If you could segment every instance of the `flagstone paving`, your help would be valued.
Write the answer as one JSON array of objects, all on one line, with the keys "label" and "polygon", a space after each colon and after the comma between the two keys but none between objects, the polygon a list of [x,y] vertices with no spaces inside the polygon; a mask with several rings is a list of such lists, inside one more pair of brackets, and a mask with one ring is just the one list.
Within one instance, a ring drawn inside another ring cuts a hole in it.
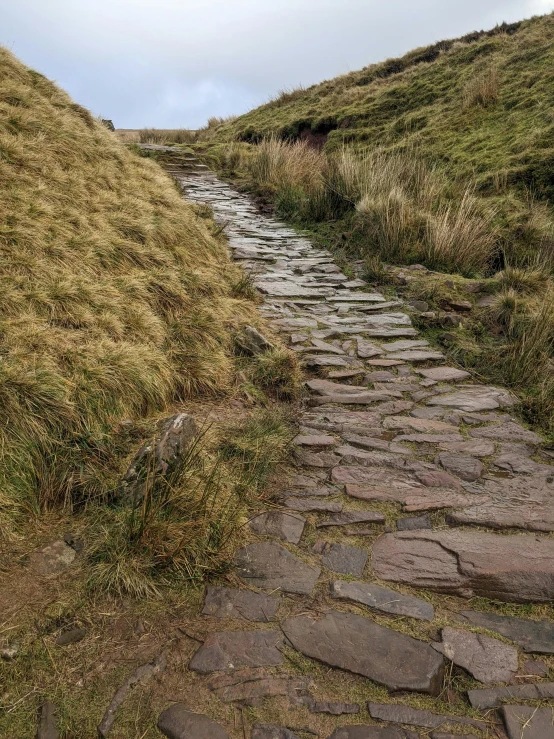
[{"label": "flagstone paving", "polygon": [[[231,582],[207,587],[202,617],[222,624],[197,648],[190,665],[221,703],[259,707],[251,723],[218,727],[194,713],[194,695],[187,707],[177,704],[160,716],[159,729],[168,737],[234,736],[255,739],[275,739],[314,736],[338,739],[445,737],[455,736],[506,737],[522,739],[554,736],[551,709],[524,702],[553,696],[547,667],[524,685],[511,686],[525,651],[552,655],[554,623],[498,614],[498,603],[551,603],[554,592],[554,468],[539,436],[516,420],[514,395],[505,389],[480,385],[419,335],[401,301],[388,299],[355,275],[344,273],[330,255],[278,220],[259,213],[254,203],[193,160],[171,167],[189,201],[209,205],[228,236],[230,250],[263,297],[262,314],[298,357],[306,372],[305,401],[298,415],[298,434],[293,443],[295,471],[245,529],[248,539],[235,555]],[[354,674],[364,681],[356,700],[339,688],[327,695],[308,673],[324,674],[316,665],[326,665],[325,675]],[[468,719],[466,696],[442,681],[451,669],[474,675],[471,706],[488,710]],[[441,697],[436,712],[413,707],[411,692]],[[323,734],[313,728],[317,715],[334,717]],[[271,700],[289,701],[286,713],[275,714]],[[380,686],[380,703],[372,702],[376,685]],[[301,663],[304,671],[286,672]],[[452,697],[452,714],[444,709]],[[421,514],[407,519],[403,511]],[[468,601],[479,595],[478,607]]]}]

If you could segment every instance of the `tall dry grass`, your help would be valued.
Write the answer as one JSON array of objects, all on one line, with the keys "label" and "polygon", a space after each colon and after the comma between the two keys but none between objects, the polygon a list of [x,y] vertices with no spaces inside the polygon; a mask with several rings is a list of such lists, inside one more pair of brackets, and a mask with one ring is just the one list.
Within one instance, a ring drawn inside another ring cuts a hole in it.
[{"label": "tall dry grass", "polygon": [[490,66],[480,74],[468,80],[464,86],[462,92],[462,106],[467,109],[480,106],[485,108],[496,104],[499,98],[501,86],[501,82],[498,69],[494,66]]},{"label": "tall dry grass", "polygon": [[145,128],[139,131],[139,143],[145,143],[166,145],[173,144],[193,144],[196,140],[196,131],[185,129],[163,129]]},{"label": "tall dry grass", "polygon": [[221,243],[213,238],[207,226],[181,198],[173,184],[156,164],[133,154],[87,112],[43,76],[23,66],[7,50],[0,50],[0,302],[0,485],[2,510],[38,507],[102,497],[113,479],[121,452],[114,430],[123,418],[139,418],[162,411],[173,401],[200,393],[217,394],[228,388],[233,360],[228,326],[241,318],[245,304],[232,298],[229,281],[237,278]]}]

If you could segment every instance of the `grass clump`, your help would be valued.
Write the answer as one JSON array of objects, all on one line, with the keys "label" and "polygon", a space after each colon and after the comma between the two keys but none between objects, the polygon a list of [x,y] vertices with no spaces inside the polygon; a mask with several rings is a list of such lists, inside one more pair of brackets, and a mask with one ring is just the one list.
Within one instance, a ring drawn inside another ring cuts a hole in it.
[{"label": "grass clump", "polygon": [[156,164],[130,153],[105,127],[44,77],[26,68],[5,50],[0,50],[0,175],[3,185],[0,192],[0,283],[0,516],[62,504],[72,505],[104,496],[118,473],[121,457],[128,450],[113,431],[124,418],[138,419],[163,411],[170,403],[200,394],[215,396],[229,388],[234,364],[230,329],[247,313],[247,303],[232,296],[232,282],[238,279],[222,243],[213,237],[208,227],[182,199],[171,181]]},{"label": "grass clump", "polygon": [[180,144],[191,144],[195,142],[197,136],[196,131],[185,129],[163,129],[145,128],[138,131],[138,143],[157,144],[161,145]]}]

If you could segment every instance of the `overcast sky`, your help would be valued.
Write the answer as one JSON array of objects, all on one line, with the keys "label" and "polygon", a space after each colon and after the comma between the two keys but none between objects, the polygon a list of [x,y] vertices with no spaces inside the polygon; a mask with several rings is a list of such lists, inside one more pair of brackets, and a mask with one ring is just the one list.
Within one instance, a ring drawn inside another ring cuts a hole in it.
[{"label": "overcast sky", "polygon": [[0,9],[0,41],[28,65],[56,81],[78,101],[98,115],[113,119],[116,127],[137,128],[146,126],[197,128],[209,117],[242,113],[264,102],[281,89],[312,84],[445,38],[554,10],[554,0],[4,0]]}]

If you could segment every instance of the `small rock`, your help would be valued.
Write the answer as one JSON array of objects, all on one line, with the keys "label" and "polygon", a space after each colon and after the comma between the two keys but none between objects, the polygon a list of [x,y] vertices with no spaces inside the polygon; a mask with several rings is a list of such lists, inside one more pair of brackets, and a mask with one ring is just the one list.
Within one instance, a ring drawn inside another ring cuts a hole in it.
[{"label": "small rock", "polygon": [[252,727],[251,734],[251,739],[300,739],[297,735],[287,728],[274,725],[267,725],[257,724]]},{"label": "small rock", "polygon": [[402,518],[397,520],[397,530],[402,531],[424,529],[432,529],[431,517],[427,514],[419,516]]},{"label": "small rock", "polygon": [[411,307],[418,312],[425,313],[429,311],[429,305],[426,301],[420,300],[407,301],[407,305]]},{"label": "small rock", "polygon": [[207,586],[204,607],[201,614],[221,618],[234,618],[257,622],[268,622],[274,619],[280,604],[280,596],[261,594],[246,590],[241,590],[227,587]]},{"label": "small rock", "polygon": [[550,708],[539,708],[531,706],[521,705],[511,705],[501,707],[501,713],[509,739],[553,739],[554,735],[554,709]]},{"label": "small rock", "polygon": [[160,714],[157,725],[159,730],[169,739],[229,739],[227,732],[218,724],[213,721],[207,716],[191,712],[182,704],[176,704],[166,709]]},{"label": "small rock", "polygon": [[29,559],[29,563],[32,570],[38,574],[46,576],[59,574],[73,563],[77,554],[74,549],[66,544],[64,540],[58,540],[38,551],[31,554]]},{"label": "small rock", "polygon": [[443,328],[458,328],[461,324],[461,320],[459,316],[455,313],[446,312],[439,314],[439,319],[440,323]]},{"label": "small rock", "polygon": [[476,679],[483,683],[502,682],[510,681],[518,668],[518,653],[516,648],[505,644],[491,637],[449,627],[444,627],[442,631],[442,644],[432,645],[455,664],[465,669]]},{"label": "small rock", "polygon": [[310,699],[306,701],[307,709],[312,713],[324,713],[337,716],[340,715],[357,715],[360,711],[360,705],[341,702],[317,701]]},{"label": "small rock", "polygon": [[455,300],[449,299],[448,304],[452,309],[461,312],[468,312],[472,310],[472,306],[471,302],[464,300]]},{"label": "small rock", "polygon": [[452,367],[435,367],[437,368],[421,369],[414,370],[426,378],[441,382],[449,382],[462,380],[467,378],[470,376],[468,372]]},{"label": "small rock", "polygon": [[334,447],[337,443],[334,437],[326,435],[299,435],[294,438],[292,443],[298,446],[321,447]]},{"label": "small rock", "polygon": [[19,644],[15,642],[5,647],[0,650],[0,655],[3,660],[7,661],[11,661],[16,658],[21,648]]},{"label": "small rock", "polygon": [[351,525],[361,523],[368,523],[385,524],[385,517],[382,513],[374,511],[343,511],[317,524],[317,528],[331,527],[336,526]]},{"label": "small rock", "polygon": [[76,643],[84,639],[87,634],[87,630],[80,628],[74,628],[63,632],[55,639],[55,644],[59,646],[65,646]]},{"label": "small rock", "polygon": [[398,704],[379,704],[368,702],[367,706],[371,717],[380,720],[432,729],[450,725],[456,726],[461,725],[474,727],[484,731],[488,728],[485,722],[459,716],[440,714],[435,714],[428,710],[416,709],[406,705]]},{"label": "small rock", "polygon": [[420,739],[417,735],[410,731],[405,730],[400,727],[390,726],[386,727],[359,725],[337,728],[328,739]]},{"label": "small rock", "polygon": [[508,700],[546,700],[554,698],[554,683],[542,683],[519,685],[515,685],[507,687],[497,687],[482,689],[468,690],[468,698],[472,707],[478,710],[485,710],[499,707]]},{"label": "small rock", "polygon": [[238,551],[235,557],[235,565],[239,576],[252,586],[271,591],[280,590],[284,592],[310,595],[322,570],[318,567],[312,567],[293,555],[278,543],[269,541],[250,544]]},{"label": "small rock", "polygon": [[362,339],[357,339],[357,352],[359,357],[368,359],[373,357],[382,355],[384,353],[382,349],[373,344],[372,343]]},{"label": "small rock", "polygon": [[322,564],[332,571],[355,576],[362,576],[368,557],[368,553],[360,548],[336,543],[331,545],[330,550],[322,557]]},{"label": "small rock", "polygon": [[37,730],[36,739],[60,739],[60,734],[57,725],[57,718],[55,705],[49,702],[44,702],[41,707],[40,712],[39,725]]},{"label": "small rock", "polygon": [[189,664],[189,669],[202,674],[207,674],[217,671],[236,669],[242,667],[252,667],[275,666],[281,664],[283,658],[280,651],[283,641],[281,632],[267,630],[257,631],[217,632],[209,635],[203,644],[194,655]]},{"label": "small rock", "polygon": [[246,704],[251,705],[266,697],[281,696],[287,696],[292,699],[302,698],[302,694],[306,693],[311,684],[310,678],[304,677],[294,677],[286,673],[269,673],[265,668],[246,668],[223,673],[215,674],[209,677],[207,682],[209,689],[213,691],[219,699],[226,703],[239,701]]},{"label": "small rock", "polygon": [[549,670],[547,665],[543,661],[537,660],[527,660],[522,666],[516,677],[521,678],[537,677],[544,678],[548,677]]},{"label": "small rock", "polygon": [[[270,510],[250,520],[249,525],[252,530],[256,534],[276,537],[283,541],[298,544],[302,536],[306,520],[301,515],[285,511]],[[323,490],[324,495],[329,495],[329,490]],[[310,495],[314,494],[314,490],[308,490]]]}]

